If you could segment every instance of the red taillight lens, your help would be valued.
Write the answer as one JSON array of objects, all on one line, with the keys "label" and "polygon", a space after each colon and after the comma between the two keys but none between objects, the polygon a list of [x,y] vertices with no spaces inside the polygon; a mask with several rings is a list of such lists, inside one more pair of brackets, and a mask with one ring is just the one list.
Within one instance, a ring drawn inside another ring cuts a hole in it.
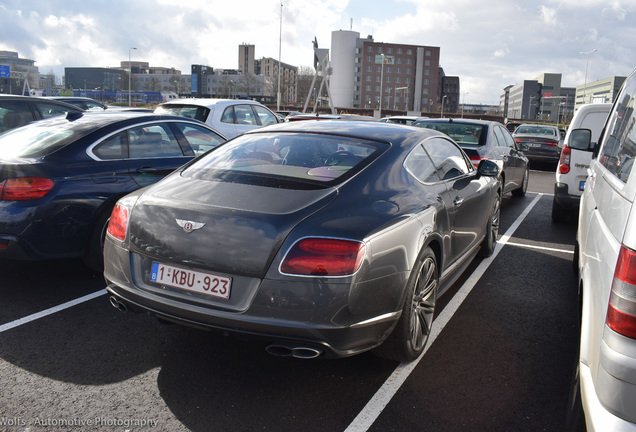
[{"label": "red taillight lens", "polygon": [[53,181],[47,178],[37,177],[24,177],[18,178],[8,179],[0,183],[0,200],[9,201],[23,201],[36,200],[42,198],[51,191],[55,184]]},{"label": "red taillight lens", "polygon": [[488,159],[487,158],[483,158],[480,156],[470,156],[470,159],[475,168],[478,168],[479,163],[484,159]]},{"label": "red taillight lens", "polygon": [[606,324],[616,332],[628,337],[636,339],[636,252],[623,246],[620,251],[618,260],[615,271],[607,314],[606,320]]},{"label": "red taillight lens", "polygon": [[562,150],[559,165],[559,172],[563,174],[567,174],[570,170],[570,166],[571,150],[568,146],[564,146]]},{"label": "red taillight lens", "polygon": [[117,204],[112,211],[107,231],[110,235],[119,240],[124,242],[126,235],[127,231],[128,217],[128,209],[118,204]]},{"label": "red taillight lens", "polygon": [[351,240],[323,238],[306,238],[296,243],[286,255],[281,265],[281,272],[286,274],[314,276],[341,276],[354,274],[359,268],[364,257],[365,247],[363,243]]}]

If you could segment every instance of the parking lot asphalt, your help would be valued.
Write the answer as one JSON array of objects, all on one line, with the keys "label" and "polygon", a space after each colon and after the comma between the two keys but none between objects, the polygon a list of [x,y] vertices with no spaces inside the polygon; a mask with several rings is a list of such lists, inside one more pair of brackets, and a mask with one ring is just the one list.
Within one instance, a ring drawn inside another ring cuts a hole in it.
[{"label": "parking lot asphalt", "polygon": [[489,264],[477,259],[463,278],[439,300],[434,327],[438,334],[418,363],[407,365],[384,360],[369,353],[340,360],[315,360],[283,359],[268,355],[259,343],[231,335],[163,324],[146,315],[122,314],[109,305],[102,277],[75,260],[36,263],[0,261],[0,431],[139,431],[143,430],[198,431],[366,431],[563,431],[572,369],[576,361],[578,342],[576,279],[570,267],[576,226],[552,224],[550,214],[554,174],[546,171],[532,171],[528,195],[522,198],[504,197],[501,216],[500,249]]}]

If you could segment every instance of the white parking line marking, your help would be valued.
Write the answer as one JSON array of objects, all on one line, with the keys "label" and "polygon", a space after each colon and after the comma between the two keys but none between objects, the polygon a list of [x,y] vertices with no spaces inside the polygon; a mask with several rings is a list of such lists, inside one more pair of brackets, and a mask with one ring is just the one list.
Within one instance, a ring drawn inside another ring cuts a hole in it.
[{"label": "white parking line marking", "polygon": [[525,244],[511,242],[507,242],[508,245],[524,248],[536,249],[541,250],[570,254],[574,254],[574,251],[573,251],[562,249],[551,248]]},{"label": "white parking line marking", "polygon": [[420,361],[470,292],[519,226],[544,194],[539,193],[502,237],[498,241],[494,252],[490,257],[483,260],[444,309],[434,321],[426,348],[419,358],[409,363],[401,363],[347,428],[344,432],[366,432],[372,425]]},{"label": "white parking line marking", "polygon": [[101,296],[108,292],[104,289],[88,295],[87,295],[65,303],[28,316],[8,323],[0,326],[0,333],[14,328],[52,314]]}]

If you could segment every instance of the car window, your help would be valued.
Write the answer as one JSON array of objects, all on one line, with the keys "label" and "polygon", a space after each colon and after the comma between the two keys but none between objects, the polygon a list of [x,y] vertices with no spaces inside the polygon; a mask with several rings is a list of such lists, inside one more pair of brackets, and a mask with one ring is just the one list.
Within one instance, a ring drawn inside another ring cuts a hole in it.
[{"label": "car window", "polygon": [[252,125],[256,126],[258,123],[252,110],[250,105],[236,105],[234,108],[235,122],[236,124],[245,125]]},{"label": "car window", "polygon": [[128,132],[129,142],[129,148],[128,152],[130,158],[146,158],[169,157],[176,157],[183,156],[183,152],[174,135],[167,124],[154,124],[131,128]]},{"label": "car window", "polygon": [[443,122],[445,123],[427,122],[416,122],[414,125],[439,131],[450,137],[456,142],[462,145],[483,145],[482,135],[485,135],[486,131],[484,125],[479,125]]},{"label": "car window", "polygon": [[496,125],[493,129],[496,139],[498,146],[506,147],[507,146],[505,137],[501,128],[497,126]]},{"label": "car window", "polygon": [[101,159],[122,159],[126,157],[125,146],[125,134],[126,133],[122,132],[106,139],[93,148],[93,153]]},{"label": "car window", "polygon": [[636,132],[635,125],[636,117],[634,113],[635,106],[633,97],[635,81],[633,79],[625,83],[625,88],[622,94],[622,99],[616,102],[616,107],[608,123],[606,137],[603,141],[598,158],[599,162],[621,181],[626,183],[633,166],[633,161],[636,154]]},{"label": "car window", "polygon": [[225,109],[221,117],[221,122],[226,123],[235,123],[234,114],[234,106],[230,106]]},{"label": "car window", "polygon": [[32,113],[27,103],[16,101],[0,101],[0,132],[22,126],[34,120]]},{"label": "car window", "polygon": [[557,130],[553,128],[544,127],[536,126],[519,126],[514,133],[519,134],[531,134],[548,136],[555,137],[557,136]]},{"label": "car window", "polygon": [[225,139],[213,132],[200,126],[186,123],[176,123],[176,125],[181,131],[190,146],[193,150],[195,156],[202,154],[223,143]]},{"label": "car window", "polygon": [[407,157],[404,164],[405,169],[413,176],[421,182],[426,183],[434,183],[440,181],[437,171],[430,158],[422,146],[418,144]]},{"label": "car window", "polygon": [[430,158],[438,171],[440,177],[445,180],[451,179],[462,176],[469,173],[472,169],[472,164],[469,164],[460,148],[453,143],[443,138],[434,137],[425,141],[423,145]]},{"label": "car window", "polygon": [[40,113],[43,118],[48,118],[62,115],[66,115],[68,111],[72,109],[45,102],[39,102],[38,100],[35,104]]},{"label": "car window", "polygon": [[[240,183],[243,179],[256,177],[276,180],[308,184],[335,184],[363,168],[382,152],[388,145],[345,137],[306,133],[262,134],[244,135],[229,142],[204,156],[196,163],[190,166],[182,175],[206,180],[229,179]],[[261,181],[270,184],[266,179]]]},{"label": "car window", "polygon": [[265,108],[257,105],[252,106],[258,117],[261,125],[264,126],[274,124],[278,122],[275,116],[272,112]]},{"label": "car window", "polygon": [[86,109],[90,111],[103,111],[104,109],[105,108],[101,105],[95,102],[91,101],[86,101],[85,103],[87,108]]},{"label": "car window", "polygon": [[512,148],[516,148],[516,145],[514,139],[510,133],[506,128],[502,128],[502,134],[504,138],[506,146]]}]

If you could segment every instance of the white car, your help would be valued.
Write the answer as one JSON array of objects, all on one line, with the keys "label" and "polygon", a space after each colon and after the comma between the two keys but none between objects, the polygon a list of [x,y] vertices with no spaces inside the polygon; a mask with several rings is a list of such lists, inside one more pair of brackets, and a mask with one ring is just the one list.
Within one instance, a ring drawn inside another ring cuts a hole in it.
[{"label": "white car", "polygon": [[[606,125],[590,165],[589,173],[580,203],[579,220],[574,263],[578,266],[581,301],[581,336],[579,370],[581,399],[588,431],[636,431],[636,209],[633,204],[636,197],[636,170],[632,169],[636,151],[636,114],[634,101],[636,97],[636,76],[634,72],[626,81],[608,117]],[[571,132],[586,133],[591,142],[590,130],[578,129]]]},{"label": "white car", "polygon": [[[574,219],[578,212],[580,200],[584,187],[594,148],[599,138],[612,105],[608,103],[582,105],[576,112],[571,122],[565,138],[558,167],[557,166],[552,209],[552,221],[557,222],[566,222]],[[591,133],[591,141],[580,141],[581,133],[571,133],[577,129],[589,129]]]},{"label": "white car", "polygon": [[280,122],[276,114],[257,101],[247,100],[193,98],[195,99],[178,99],[161,104],[156,108],[155,113],[160,114],[178,115],[199,120],[207,124],[229,139],[233,138],[255,128],[274,124]]}]

